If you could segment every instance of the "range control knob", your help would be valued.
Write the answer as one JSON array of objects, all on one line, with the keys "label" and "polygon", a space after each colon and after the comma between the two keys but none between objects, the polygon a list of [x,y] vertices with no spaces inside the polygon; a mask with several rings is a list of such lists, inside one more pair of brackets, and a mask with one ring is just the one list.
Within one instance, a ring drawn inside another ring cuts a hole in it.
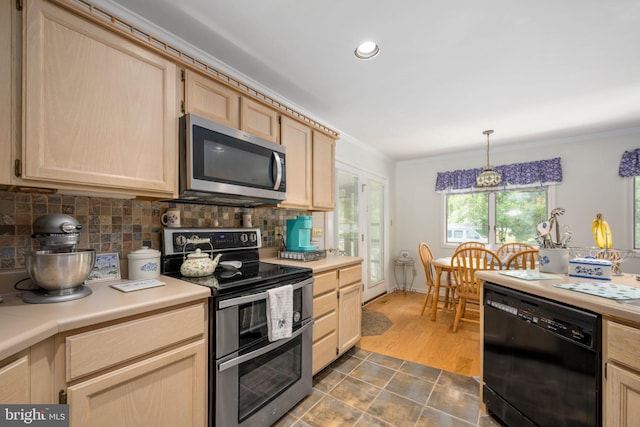
[{"label": "range control knob", "polygon": [[242,233],[240,236],[240,238],[241,242],[246,243],[248,241],[248,237],[246,233]]},{"label": "range control knob", "polygon": [[176,246],[177,245],[183,247],[187,242],[187,238],[183,235],[178,235],[175,239]]},{"label": "range control knob", "polygon": [[250,236],[250,240],[251,242],[255,242],[257,240],[257,236],[256,233],[251,233]]}]

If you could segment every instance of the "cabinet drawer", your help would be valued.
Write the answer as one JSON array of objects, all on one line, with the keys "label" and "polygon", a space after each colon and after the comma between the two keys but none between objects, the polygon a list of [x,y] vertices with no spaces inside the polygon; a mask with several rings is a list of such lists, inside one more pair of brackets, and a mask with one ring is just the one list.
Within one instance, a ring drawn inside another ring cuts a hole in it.
[{"label": "cabinet drawer", "polygon": [[633,368],[640,370],[640,361],[638,357],[640,353],[640,330],[638,329],[617,323],[608,321],[607,326],[608,342],[607,346],[609,358],[616,360]]},{"label": "cabinet drawer", "polygon": [[183,341],[205,335],[205,308],[203,303],[122,323],[66,337],[65,341],[66,355],[66,381],[71,381],[77,378],[170,346]]},{"label": "cabinet drawer", "polygon": [[312,357],[312,373],[315,374],[334,360],[337,356],[337,335],[335,332],[323,338],[319,341],[313,344]]},{"label": "cabinet drawer", "polygon": [[332,311],[337,310],[337,296],[335,292],[318,297],[314,298],[313,307],[313,314],[314,320]]},{"label": "cabinet drawer", "polygon": [[337,313],[334,311],[326,315],[319,318],[315,319],[313,327],[313,342],[317,341],[321,338],[332,332],[335,332],[337,328]]},{"label": "cabinet drawer", "polygon": [[313,292],[314,297],[336,289],[338,281],[337,278],[337,270],[332,271],[316,275],[314,275],[314,279]]},{"label": "cabinet drawer", "polygon": [[361,265],[356,265],[356,266],[344,268],[339,271],[339,286],[341,287],[358,282],[362,281],[362,270]]}]

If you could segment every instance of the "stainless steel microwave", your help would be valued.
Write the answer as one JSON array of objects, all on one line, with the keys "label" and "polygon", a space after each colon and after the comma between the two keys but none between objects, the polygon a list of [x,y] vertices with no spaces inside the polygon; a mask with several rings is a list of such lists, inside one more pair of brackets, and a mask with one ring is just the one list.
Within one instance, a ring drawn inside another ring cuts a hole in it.
[{"label": "stainless steel microwave", "polygon": [[177,202],[239,206],[247,207],[280,203],[286,198],[286,160],[285,147],[249,134],[192,114],[186,114],[180,118],[179,184],[180,194]]}]

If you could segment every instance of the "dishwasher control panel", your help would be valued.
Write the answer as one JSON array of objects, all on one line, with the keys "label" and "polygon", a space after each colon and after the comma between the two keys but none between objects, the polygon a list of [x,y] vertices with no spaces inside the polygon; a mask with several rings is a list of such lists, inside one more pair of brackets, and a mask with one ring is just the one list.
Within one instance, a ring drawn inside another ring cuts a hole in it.
[{"label": "dishwasher control panel", "polygon": [[509,292],[497,292],[485,290],[485,307],[494,308],[515,317],[524,322],[530,323],[549,332],[566,338],[586,346],[592,346],[594,332],[593,328],[589,322],[583,322],[573,314],[571,307],[524,294],[513,295]]}]

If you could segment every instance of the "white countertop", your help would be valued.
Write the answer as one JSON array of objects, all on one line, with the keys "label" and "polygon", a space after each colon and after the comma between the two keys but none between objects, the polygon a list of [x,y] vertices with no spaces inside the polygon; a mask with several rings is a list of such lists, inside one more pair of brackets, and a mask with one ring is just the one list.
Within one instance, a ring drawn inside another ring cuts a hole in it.
[{"label": "white countertop", "polygon": [[571,305],[598,313],[609,319],[634,323],[636,327],[640,327],[640,307],[618,302],[612,299],[590,295],[585,293],[553,287],[554,284],[569,283],[597,282],[602,284],[615,283],[640,288],[640,281],[635,280],[635,275],[627,274],[620,276],[614,276],[611,281],[588,279],[559,274],[555,275],[561,278],[544,280],[523,280],[501,274],[497,271],[477,271],[477,277],[507,287]]},{"label": "white countertop", "polygon": [[80,299],[65,302],[42,304],[29,304],[22,301],[20,294],[15,292],[2,294],[4,301],[0,305],[0,361],[57,333],[156,310],[204,299],[210,295],[210,289],[166,276],[160,276],[160,280],[167,284],[163,286],[125,293],[112,288],[108,285],[115,282],[102,282],[88,285],[93,291],[91,295]]}]

